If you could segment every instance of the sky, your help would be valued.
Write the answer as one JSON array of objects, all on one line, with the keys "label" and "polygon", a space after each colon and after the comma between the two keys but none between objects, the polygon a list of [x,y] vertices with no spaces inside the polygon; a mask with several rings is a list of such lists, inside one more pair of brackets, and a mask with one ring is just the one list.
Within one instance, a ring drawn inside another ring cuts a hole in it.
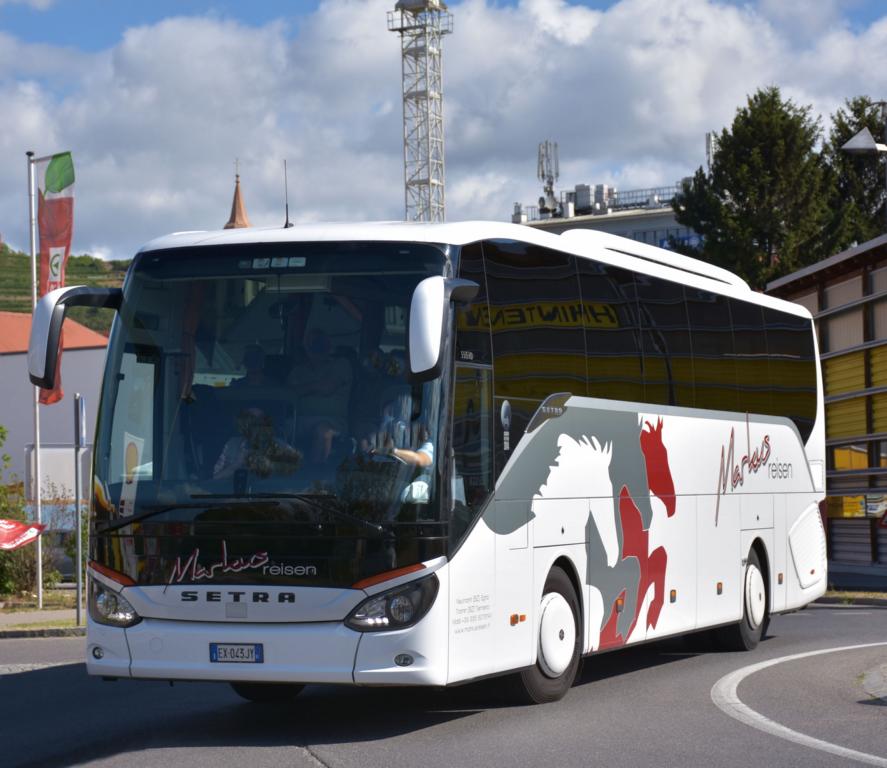
[{"label": "sky", "polygon": [[[26,150],[42,155],[72,150],[77,174],[73,252],[128,259],[147,240],[174,230],[221,228],[230,213],[236,157],[248,216],[255,226],[283,224],[283,158],[288,160],[291,219],[298,222],[398,219],[404,216],[400,43],[385,21],[394,0],[274,0],[234,1],[0,0],[0,237],[14,248],[28,249]],[[775,85],[798,105],[810,105],[827,131],[830,116],[849,96],[887,97],[887,3],[875,0],[465,0],[449,3],[455,31],[443,41],[447,219],[509,219],[515,202],[533,205],[543,189],[536,177],[536,146],[546,138],[559,142],[561,190],[600,182],[628,189],[675,184],[705,162],[704,134],[729,125],[736,111],[757,88]]]}]

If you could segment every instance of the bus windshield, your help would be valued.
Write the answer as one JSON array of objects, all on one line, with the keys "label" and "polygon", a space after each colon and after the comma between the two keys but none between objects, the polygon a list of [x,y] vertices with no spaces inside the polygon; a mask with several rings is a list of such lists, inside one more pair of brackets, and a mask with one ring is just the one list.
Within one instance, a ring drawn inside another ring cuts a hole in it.
[{"label": "bus windshield", "polygon": [[[134,532],[158,534],[145,549],[156,549],[154,577],[131,561],[122,569],[149,581],[167,580],[171,565],[198,545],[213,546],[208,537],[177,545],[170,532],[185,523],[228,543],[243,524],[271,523],[261,530],[281,537],[385,538],[401,524],[439,521],[437,450],[441,392],[440,379],[416,385],[406,377],[407,320],[412,293],[419,280],[444,273],[448,255],[437,246],[396,243],[207,246],[140,254],[125,285],[123,306],[112,332],[96,446],[96,533],[119,536],[125,545]],[[342,580],[382,568],[357,565],[362,548],[355,544]],[[305,566],[305,547],[292,545],[289,553]],[[249,550],[267,549],[251,528]],[[332,572],[319,582],[339,582]],[[400,557],[387,557],[392,568]],[[129,560],[142,559],[134,549]]]}]

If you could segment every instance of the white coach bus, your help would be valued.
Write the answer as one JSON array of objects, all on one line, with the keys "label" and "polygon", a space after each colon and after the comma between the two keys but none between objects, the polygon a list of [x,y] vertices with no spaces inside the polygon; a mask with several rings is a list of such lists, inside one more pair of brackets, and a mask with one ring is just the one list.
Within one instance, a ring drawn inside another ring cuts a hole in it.
[{"label": "white coach bus", "polygon": [[556,701],[572,686],[582,655],[708,628],[728,648],[753,649],[772,616],[802,606],[824,593],[827,563],[819,505],[824,496],[824,410],[815,334],[806,309],[752,291],[729,272],[673,253],[598,232],[574,231],[557,236],[506,223],[362,224],[176,234],[151,242],[136,255],[121,290],[67,287],[45,296],[35,312],[29,362],[32,381],[45,385],[54,378],[58,338],[66,307],[85,304],[115,308],[97,427],[90,526],[88,671],[104,677],[227,681],[248,700],[285,700],[310,683],[442,686],[507,673],[526,701]]}]

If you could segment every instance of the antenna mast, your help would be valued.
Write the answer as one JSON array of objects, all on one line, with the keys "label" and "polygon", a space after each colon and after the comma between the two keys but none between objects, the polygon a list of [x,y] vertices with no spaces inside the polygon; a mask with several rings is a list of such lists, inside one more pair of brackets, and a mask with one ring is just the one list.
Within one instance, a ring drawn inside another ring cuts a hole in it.
[{"label": "antenna mast", "polygon": [[559,206],[555,197],[554,184],[559,177],[558,143],[546,140],[538,145],[537,178],[543,182],[543,196],[539,198],[539,213],[557,213]]},{"label": "antenna mast", "polygon": [[284,228],[289,228],[294,226],[289,220],[288,199],[288,185],[287,164],[287,160],[283,159],[284,171],[285,193],[285,221]]},{"label": "antenna mast", "polygon": [[445,183],[441,37],[452,32],[453,18],[443,0],[398,0],[394,11],[388,11],[388,30],[400,33],[402,49],[402,71],[405,207],[405,219],[409,221],[443,222],[445,218]]}]

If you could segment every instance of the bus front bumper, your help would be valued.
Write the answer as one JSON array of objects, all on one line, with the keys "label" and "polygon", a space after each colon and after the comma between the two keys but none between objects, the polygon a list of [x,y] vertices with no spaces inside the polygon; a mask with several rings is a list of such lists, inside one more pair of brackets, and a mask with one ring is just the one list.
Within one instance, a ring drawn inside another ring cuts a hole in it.
[{"label": "bus front bumper", "polygon": [[[87,669],[90,675],[118,678],[206,681],[241,681],[386,685],[446,685],[447,660],[446,646],[427,617],[409,629],[388,632],[362,633],[351,630],[338,621],[295,624],[268,624],[193,622],[148,618],[127,629],[104,626],[89,619],[87,638]],[[210,644],[257,644],[262,644],[262,663],[218,663],[210,660]],[[403,665],[407,656],[410,664]]]}]

